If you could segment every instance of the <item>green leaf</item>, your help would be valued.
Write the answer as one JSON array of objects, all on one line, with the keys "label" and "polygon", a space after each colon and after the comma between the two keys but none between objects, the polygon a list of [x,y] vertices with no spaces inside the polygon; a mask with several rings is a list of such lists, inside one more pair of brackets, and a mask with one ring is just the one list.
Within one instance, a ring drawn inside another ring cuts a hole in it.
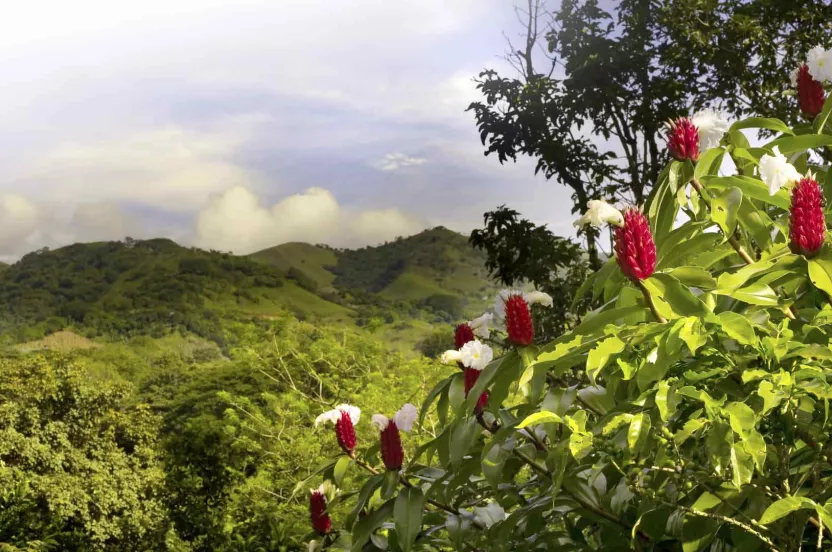
[{"label": "green leaf", "polygon": [[658,385],[658,390],[656,394],[655,401],[659,411],[661,419],[666,422],[675,412],[677,407],[681,400],[676,391],[675,387],[673,387],[666,381],[661,381]]},{"label": "green leaf", "polygon": [[628,447],[633,457],[638,457],[648,443],[651,426],[651,420],[648,414],[644,412],[633,417],[630,423],[627,436]]},{"label": "green leaf", "polygon": [[711,206],[711,219],[718,224],[726,236],[730,236],[734,233],[737,223],[737,214],[743,198],[741,190],[735,186],[724,190],[714,195]]},{"label": "green leaf", "polygon": [[641,282],[649,292],[658,312],[667,319],[675,319],[686,316],[705,316],[709,311],[703,302],[692,294],[690,290],[669,274],[656,273]]},{"label": "green leaf", "polygon": [[617,354],[623,351],[625,346],[624,342],[616,336],[612,336],[599,342],[589,353],[586,365],[586,371],[592,384],[594,385],[596,375],[605,367],[609,360],[610,356]]},{"label": "green leaf", "polygon": [[380,493],[382,499],[385,500],[392,498],[394,495],[399,482],[399,475],[398,471],[385,471]]},{"label": "green leaf", "polygon": [[756,128],[766,129],[785,134],[792,135],[795,133],[784,122],[776,118],[771,118],[752,117],[735,122],[730,128],[729,131],[734,130],[734,131],[743,129]]},{"label": "green leaf", "polygon": [[333,474],[334,482],[336,486],[340,487],[343,481],[345,475],[348,468],[352,462],[352,458],[348,456],[343,456],[339,458],[334,467]]},{"label": "green leaf", "polygon": [[832,258],[829,258],[828,249],[816,257],[808,260],[808,269],[809,277],[815,287],[823,291],[828,295],[832,296]]},{"label": "green leaf", "polygon": [[586,316],[581,322],[573,331],[572,333],[576,335],[584,335],[592,333],[608,324],[613,324],[633,314],[643,312],[643,306],[639,305],[634,305],[625,307],[609,309],[604,311],[597,312]]},{"label": "green leaf", "polygon": [[426,416],[431,406],[436,399],[451,383],[451,378],[446,378],[441,381],[429,392],[422,405],[419,416],[419,426],[423,425],[425,416]]},{"label": "green leaf", "polygon": [[738,434],[743,435],[752,430],[756,422],[756,415],[752,409],[747,405],[741,402],[731,402],[724,407],[725,412],[728,414],[731,427]]},{"label": "green leaf", "polygon": [[732,482],[735,488],[741,489],[743,485],[750,483],[753,475],[753,462],[750,454],[747,453],[742,445],[738,443],[734,443],[731,447]]},{"label": "green leaf", "polygon": [[350,528],[358,517],[361,510],[363,510],[376,490],[382,483],[385,477],[385,474],[377,474],[371,476],[364,484],[359,492],[357,501],[353,509],[347,517],[346,526]]},{"label": "green leaf", "polygon": [[464,377],[461,371],[451,375],[448,390],[448,395],[450,406],[457,417],[463,416],[466,410],[465,400]]},{"label": "green leaf", "polygon": [[365,517],[358,520],[352,532],[352,537],[351,552],[361,552],[365,544],[370,538],[371,534],[383,524],[393,514],[394,502],[391,498],[380,507]]},{"label": "green leaf", "polygon": [[784,392],[774,388],[773,384],[769,381],[765,380],[760,383],[756,393],[764,400],[764,409],[763,414],[767,413],[774,408],[775,408],[788,396]]},{"label": "green leaf", "polygon": [[703,176],[710,174],[716,174],[720,168],[725,151],[723,147],[714,147],[701,154],[694,170],[694,178],[701,180]]},{"label": "green leaf", "polygon": [[683,340],[688,347],[692,355],[696,353],[697,349],[702,346],[707,342],[707,333],[704,328],[700,319],[696,317],[687,317],[679,329],[679,338]]},{"label": "green leaf", "polygon": [[687,421],[684,425],[674,436],[674,440],[679,447],[694,433],[706,424],[706,420],[702,419],[693,419]]},{"label": "green leaf", "polygon": [[704,290],[714,289],[716,286],[716,281],[708,271],[702,268],[694,266],[680,266],[669,271],[670,274],[684,285],[695,287]]},{"label": "green leaf", "polygon": [[763,146],[767,149],[772,149],[777,146],[780,152],[784,154],[801,151],[832,145],[832,135],[816,134],[805,134],[807,135],[788,136],[774,140]]},{"label": "green leaf", "polygon": [[817,116],[813,122],[813,126],[816,130],[818,134],[823,134],[824,128],[829,120],[829,119],[832,114],[832,94],[825,100],[821,113]]},{"label": "green leaf", "polygon": [[398,543],[404,552],[409,552],[413,544],[421,529],[425,498],[420,488],[413,487],[406,487],[401,490],[395,502],[393,512],[395,528],[398,538]]},{"label": "green leaf", "polygon": [[516,426],[516,429],[522,429],[529,426],[542,424],[545,423],[563,423],[563,419],[558,415],[548,411],[540,411],[527,416],[521,423]]},{"label": "green leaf", "polygon": [[459,423],[451,435],[450,450],[450,459],[452,464],[457,468],[461,465],[462,461],[467,454],[479,432],[480,427],[476,419],[471,418],[460,419]]},{"label": "green leaf", "polygon": [[739,289],[733,290],[714,290],[714,293],[731,297],[735,299],[752,305],[769,306],[775,306],[779,304],[779,299],[776,293],[770,286],[764,284],[756,283]]},{"label": "green leaf", "polygon": [[718,317],[723,330],[728,336],[734,339],[738,342],[745,345],[756,345],[758,341],[752,325],[748,321],[746,317],[740,314],[729,311],[719,313]]},{"label": "green leaf", "polygon": [[776,501],[768,507],[760,518],[759,523],[763,525],[768,525],[780,519],[793,512],[803,509],[814,509],[816,505],[812,500],[804,497],[789,496]]},{"label": "green leaf", "polygon": [[776,194],[771,195],[767,186],[760,179],[739,175],[733,176],[711,177],[703,179],[703,185],[710,191],[715,192],[736,187],[742,192],[744,196],[778,207],[785,210],[789,210],[790,202],[788,192],[784,189],[779,190]]}]

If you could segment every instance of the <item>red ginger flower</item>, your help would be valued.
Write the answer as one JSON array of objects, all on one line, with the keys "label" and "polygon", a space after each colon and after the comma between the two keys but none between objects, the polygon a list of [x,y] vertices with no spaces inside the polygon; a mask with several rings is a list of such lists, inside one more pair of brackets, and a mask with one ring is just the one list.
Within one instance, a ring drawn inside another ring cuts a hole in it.
[{"label": "red ginger flower", "polygon": [[698,161],[699,153],[699,133],[697,128],[690,119],[685,116],[669,123],[668,136],[667,134],[668,147],[673,158],[679,161],[684,161],[688,159],[694,162]]},{"label": "red ginger flower", "polygon": [[822,110],[825,99],[824,91],[822,83],[814,78],[811,74],[807,65],[803,63],[798,70],[796,80],[798,103],[801,110],[807,115],[811,117],[817,116]]},{"label": "red ginger flower", "polygon": [[[464,393],[466,398],[480,376],[481,371],[474,368],[463,368],[464,382]],[[480,396],[475,407],[475,413],[481,412],[487,404],[489,396],[488,391],[484,391]]]},{"label": "red ginger flower", "polygon": [[790,248],[793,253],[799,254],[809,257],[815,256],[824,244],[826,232],[826,227],[824,215],[824,199],[822,189],[810,173],[798,182],[793,189],[791,200],[789,237],[790,241]]},{"label": "red ginger flower", "polygon": [[312,525],[315,531],[321,535],[325,535],[330,532],[332,525],[329,515],[326,510],[326,498],[323,489],[323,485],[319,489],[313,490],[310,499],[310,516]]},{"label": "red ginger flower", "polygon": [[522,295],[518,294],[513,294],[505,300],[505,324],[509,340],[514,344],[520,346],[527,346],[533,343],[534,335],[534,329],[528,303]]},{"label": "red ginger flower", "polygon": [[416,407],[408,403],[401,408],[391,420],[380,414],[373,415],[372,422],[380,431],[380,451],[382,459],[387,469],[393,471],[401,469],[404,459],[404,452],[399,431],[410,431],[418,415]]},{"label": "red ginger flower", "polygon": [[615,230],[615,249],[617,261],[623,273],[633,281],[639,281],[648,278],[654,273],[656,264],[656,251],[654,241],[646,217],[636,209],[630,208],[624,214],[624,226]]},{"label": "red ginger flower", "polygon": [[350,454],[354,451],[357,441],[354,426],[360,420],[360,408],[346,404],[342,404],[335,409],[325,412],[317,417],[315,423],[316,427],[326,422],[334,423],[336,436],[339,445],[345,453]]},{"label": "red ginger flower", "polygon": [[473,331],[468,323],[464,323],[457,326],[455,330],[454,340],[456,349],[460,349],[464,345],[469,342],[475,340],[474,336]]}]

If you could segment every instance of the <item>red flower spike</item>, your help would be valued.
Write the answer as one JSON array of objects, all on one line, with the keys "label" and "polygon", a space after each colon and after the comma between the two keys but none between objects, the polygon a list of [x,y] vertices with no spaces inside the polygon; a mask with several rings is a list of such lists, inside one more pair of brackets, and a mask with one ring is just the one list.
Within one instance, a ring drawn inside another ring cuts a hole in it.
[{"label": "red flower spike", "polygon": [[455,329],[455,333],[454,337],[455,343],[455,348],[458,350],[467,343],[475,339],[472,328],[466,323],[458,325]]},{"label": "red flower spike", "polygon": [[357,442],[354,426],[352,420],[346,411],[341,411],[341,417],[335,424],[336,437],[339,444],[343,451],[349,455],[353,452],[356,446]]},{"label": "red flower spike", "polygon": [[396,424],[393,420],[389,420],[386,428],[380,432],[380,450],[383,461],[387,469],[393,471],[401,469],[404,458],[404,452],[398,428]]},{"label": "red flower spike", "polygon": [[490,396],[488,391],[484,391],[480,396],[477,403],[475,407],[475,414],[480,414],[484,410],[487,405]]},{"label": "red flower spike", "polygon": [[807,65],[803,64],[798,70],[797,81],[797,90],[798,104],[802,112],[811,117],[817,116],[822,110],[825,100],[824,90],[822,83],[814,79],[810,73]]},{"label": "red flower spike", "polygon": [[533,342],[534,336],[534,329],[528,303],[521,294],[512,294],[505,302],[505,321],[507,334],[510,341],[517,346],[528,346]]},{"label": "red flower spike", "polygon": [[312,525],[315,531],[321,535],[325,535],[330,532],[332,525],[329,515],[326,510],[326,498],[320,491],[316,490],[312,492],[310,499],[310,516]]},{"label": "red flower spike", "polygon": [[824,202],[823,191],[815,179],[806,177],[799,181],[792,191],[790,215],[790,226],[789,235],[791,252],[809,257],[816,255],[824,244],[826,235],[826,227],[824,215]]},{"label": "red flower spike", "polygon": [[654,241],[646,218],[640,211],[630,208],[624,214],[624,226],[615,230],[615,249],[617,261],[623,273],[633,281],[639,281],[648,278],[654,273],[656,264],[656,251]]},{"label": "red flower spike", "polygon": [[699,155],[699,136],[698,129],[689,118],[683,117],[671,122],[669,128],[667,137],[668,147],[673,158],[679,161],[691,160],[693,162],[697,162]]},{"label": "red flower spike", "polygon": [[[463,372],[464,376],[464,389],[465,397],[467,398],[469,393],[480,376],[480,371],[470,368],[464,368]],[[484,409],[487,404],[489,396],[488,390],[481,394],[475,407],[475,413],[479,414]]]}]

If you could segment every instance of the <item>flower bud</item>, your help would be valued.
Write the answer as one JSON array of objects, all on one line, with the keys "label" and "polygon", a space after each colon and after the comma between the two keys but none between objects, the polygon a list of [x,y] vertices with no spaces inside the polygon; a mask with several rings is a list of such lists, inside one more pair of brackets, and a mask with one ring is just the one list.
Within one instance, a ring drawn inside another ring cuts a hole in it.
[{"label": "flower bud", "polygon": [[397,426],[394,420],[389,420],[385,428],[380,433],[380,450],[383,462],[385,466],[388,470],[397,470],[401,469],[404,458],[404,453],[399,431]]},{"label": "flower bud", "polygon": [[673,158],[679,161],[691,160],[693,162],[697,162],[699,155],[699,133],[697,128],[690,119],[685,116],[669,123],[668,136],[667,134],[668,147]]},{"label": "flower bud", "polygon": [[312,491],[310,498],[310,518],[314,530],[321,535],[325,535],[330,532],[332,524],[329,515],[326,510],[326,497],[320,488]]},{"label": "flower bud", "polygon": [[822,190],[816,180],[809,174],[798,182],[792,191],[790,214],[790,226],[789,230],[790,248],[793,253],[799,254],[809,257],[813,257],[819,252],[825,241],[826,229],[824,214],[824,199]]},{"label": "flower bud", "polygon": [[336,422],[335,427],[337,440],[343,451],[348,454],[352,453],[356,447],[357,441],[353,422],[348,412],[342,410],[340,419]]},{"label": "flower bud", "polygon": [[455,330],[454,340],[456,349],[460,349],[464,345],[469,342],[474,340],[474,334],[472,329],[468,323],[464,323],[457,326]]},{"label": "flower bud", "polygon": [[522,295],[514,294],[509,297],[505,302],[505,321],[507,334],[510,341],[517,346],[527,346],[533,343],[534,335],[534,329],[528,303]]},{"label": "flower bud", "polygon": [[646,217],[636,209],[630,208],[624,214],[624,227],[615,229],[615,249],[617,261],[623,273],[633,281],[639,281],[650,277],[655,270],[656,262],[656,251],[654,241]]}]

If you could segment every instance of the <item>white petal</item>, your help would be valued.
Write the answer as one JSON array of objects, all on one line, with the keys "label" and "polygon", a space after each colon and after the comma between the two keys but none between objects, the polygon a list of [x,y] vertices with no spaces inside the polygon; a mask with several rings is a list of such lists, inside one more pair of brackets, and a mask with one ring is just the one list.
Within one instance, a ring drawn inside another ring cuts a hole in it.
[{"label": "white petal", "polygon": [[498,504],[493,502],[484,507],[474,507],[475,519],[487,527],[491,527],[493,525],[506,519],[506,514],[504,509]]},{"label": "white petal", "polygon": [[832,50],[826,50],[821,46],[816,46],[808,52],[806,63],[813,78],[822,82],[832,80]]},{"label": "white petal", "polygon": [[474,369],[480,371],[484,369],[493,359],[493,350],[488,346],[477,340],[475,340],[465,344],[460,350],[462,358],[461,361],[465,367]]},{"label": "white petal", "polygon": [[547,307],[551,307],[553,305],[553,301],[552,297],[548,294],[543,292],[537,291],[532,291],[524,295],[525,300],[530,304],[540,304]]},{"label": "white petal", "polygon": [[353,425],[357,424],[360,418],[360,410],[358,407],[347,404],[342,404],[337,407],[338,411],[339,410],[347,413],[352,421]]},{"label": "white petal", "polygon": [[482,315],[468,322],[469,327],[471,327],[475,336],[485,338],[487,339],[490,335],[489,325],[492,321],[494,317],[493,313],[487,312]]},{"label": "white petal", "polygon": [[797,80],[800,69],[802,65],[803,64],[799,64],[798,66],[794,68],[790,74],[790,80],[792,88],[796,88],[797,86]]},{"label": "white petal", "polygon": [[441,362],[444,364],[452,364],[457,362],[462,361],[462,356],[460,352],[456,350],[449,350],[444,352],[441,356]]},{"label": "white petal", "polygon": [[389,419],[385,416],[381,414],[374,414],[371,420],[372,424],[380,431],[384,431],[389,424]]},{"label": "white petal", "polygon": [[505,303],[510,296],[517,294],[522,295],[522,292],[518,290],[511,290],[505,289],[500,291],[495,299],[494,308],[494,315],[497,320],[503,320],[505,316]]},{"label": "white petal", "polygon": [[772,151],[774,155],[763,155],[760,160],[759,169],[760,177],[769,189],[770,195],[776,194],[779,189],[795,181],[800,180],[801,176],[794,166],[790,164],[780,152],[778,147],[774,147]]},{"label": "white petal", "polygon": [[700,149],[703,151],[718,146],[723,136],[730,129],[730,124],[725,114],[711,109],[705,109],[694,114],[691,120],[698,130],[700,141]]},{"label": "white petal", "polygon": [[604,223],[611,224],[617,226],[623,226],[624,222],[622,213],[617,209],[603,200],[591,200],[587,202],[588,211],[573,224],[577,227],[589,225],[600,227]]},{"label": "white petal", "polygon": [[324,423],[328,422],[335,423],[341,418],[341,413],[339,409],[334,409],[323,413],[318,416],[315,421],[315,427],[317,427]]},{"label": "white petal", "polygon": [[413,404],[407,403],[394,415],[394,421],[399,429],[403,431],[410,432],[418,416],[418,410]]}]

